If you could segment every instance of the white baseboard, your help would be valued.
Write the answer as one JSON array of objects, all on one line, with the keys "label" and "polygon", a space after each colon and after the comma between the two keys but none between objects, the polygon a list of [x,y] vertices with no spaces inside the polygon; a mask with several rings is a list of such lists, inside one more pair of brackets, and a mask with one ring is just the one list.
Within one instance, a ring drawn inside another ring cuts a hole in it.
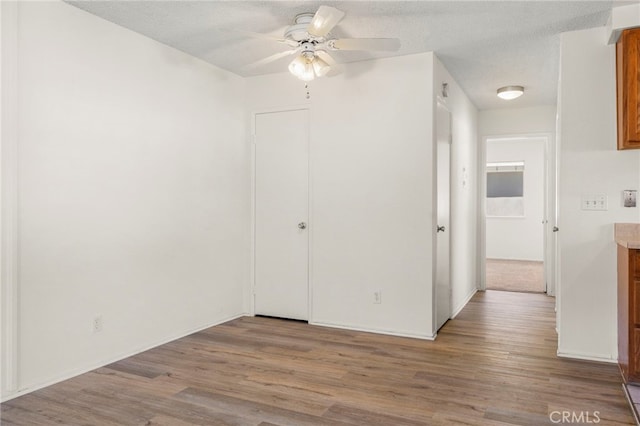
[{"label": "white baseboard", "polygon": [[591,361],[607,363],[617,364],[617,359],[613,359],[611,356],[595,354],[585,354],[579,353],[565,352],[558,350],[557,355],[558,357],[571,359]]},{"label": "white baseboard", "polygon": [[477,293],[478,289],[474,288],[461,304],[453,310],[452,314],[450,318],[453,319],[460,313],[475,294]]},{"label": "white baseboard", "polygon": [[309,324],[317,326],[321,326],[348,330],[365,332],[388,335],[400,337],[406,337],[432,341],[435,340],[436,335],[425,335],[417,333],[387,329],[370,328],[346,324],[342,324],[320,321],[309,321]]},{"label": "white baseboard", "polygon": [[159,341],[150,345],[135,349],[135,350],[102,360],[96,363],[66,372],[52,379],[23,388],[9,394],[2,395],[0,399],[2,403],[21,396],[72,378],[105,366],[110,364],[146,351],[170,342],[203,330],[247,315],[246,313],[235,315],[201,326],[189,330]]}]

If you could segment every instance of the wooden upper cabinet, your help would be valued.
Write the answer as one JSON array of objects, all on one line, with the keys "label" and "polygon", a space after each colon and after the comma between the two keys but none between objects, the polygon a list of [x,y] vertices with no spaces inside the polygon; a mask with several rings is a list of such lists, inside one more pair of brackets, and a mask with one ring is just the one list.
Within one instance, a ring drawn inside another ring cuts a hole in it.
[{"label": "wooden upper cabinet", "polygon": [[623,30],[616,47],[617,114],[618,130],[618,149],[640,149],[640,28]]}]

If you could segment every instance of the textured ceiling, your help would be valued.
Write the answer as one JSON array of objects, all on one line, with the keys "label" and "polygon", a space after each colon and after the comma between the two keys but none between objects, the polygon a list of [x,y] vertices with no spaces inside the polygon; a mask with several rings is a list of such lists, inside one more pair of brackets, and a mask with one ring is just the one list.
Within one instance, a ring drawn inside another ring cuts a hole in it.
[{"label": "textured ceiling", "polygon": [[[243,31],[263,33],[279,37],[298,13],[315,11],[319,5],[326,4],[346,12],[346,16],[332,32],[333,37],[395,37],[401,40],[402,46],[399,52],[335,52],[334,56],[340,63],[383,57],[434,51],[479,109],[555,104],[559,62],[559,33],[606,25],[613,1],[319,1],[91,1],[68,1],[72,5],[240,75],[247,76],[285,71],[290,57],[255,69],[246,69],[246,65],[288,48],[285,44],[248,36]],[[494,96],[498,87],[515,84],[525,86],[525,96],[507,103]]]}]

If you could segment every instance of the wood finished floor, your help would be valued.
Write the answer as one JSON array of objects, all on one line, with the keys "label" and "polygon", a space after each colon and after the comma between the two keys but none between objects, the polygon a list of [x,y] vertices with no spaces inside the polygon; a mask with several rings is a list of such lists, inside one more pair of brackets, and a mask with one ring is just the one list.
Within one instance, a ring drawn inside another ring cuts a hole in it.
[{"label": "wood finished floor", "polygon": [[550,425],[549,412],[564,411],[598,413],[601,425],[635,424],[624,395],[616,365],[556,358],[553,299],[544,295],[488,291],[476,295],[455,320],[448,321],[434,342],[313,326],[303,323],[264,318],[245,317],[208,329],[66,381],[4,403],[1,407],[2,425],[261,425],[377,425],[384,426],[461,424],[470,425]]}]

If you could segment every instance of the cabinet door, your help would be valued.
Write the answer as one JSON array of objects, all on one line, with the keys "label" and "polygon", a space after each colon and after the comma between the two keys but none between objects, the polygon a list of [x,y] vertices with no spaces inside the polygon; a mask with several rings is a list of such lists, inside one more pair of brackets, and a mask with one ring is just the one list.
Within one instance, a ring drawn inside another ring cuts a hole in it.
[{"label": "cabinet door", "polygon": [[640,383],[640,328],[637,327],[633,329],[632,342],[629,349],[629,363],[628,382],[637,384]]},{"label": "cabinet door", "polygon": [[640,328],[640,277],[636,275],[636,279],[629,290],[630,291],[629,298],[630,306],[629,304],[630,312],[630,326],[635,326],[636,328]]},{"label": "cabinet door", "polygon": [[618,133],[618,149],[640,149],[640,28],[624,30],[617,45],[616,54],[617,105]]},{"label": "cabinet door", "polygon": [[635,257],[636,270],[635,279],[630,281],[629,294],[629,351],[628,355],[629,361],[628,382],[640,382],[640,277],[637,271],[637,267],[640,263],[640,250],[633,250]]}]

